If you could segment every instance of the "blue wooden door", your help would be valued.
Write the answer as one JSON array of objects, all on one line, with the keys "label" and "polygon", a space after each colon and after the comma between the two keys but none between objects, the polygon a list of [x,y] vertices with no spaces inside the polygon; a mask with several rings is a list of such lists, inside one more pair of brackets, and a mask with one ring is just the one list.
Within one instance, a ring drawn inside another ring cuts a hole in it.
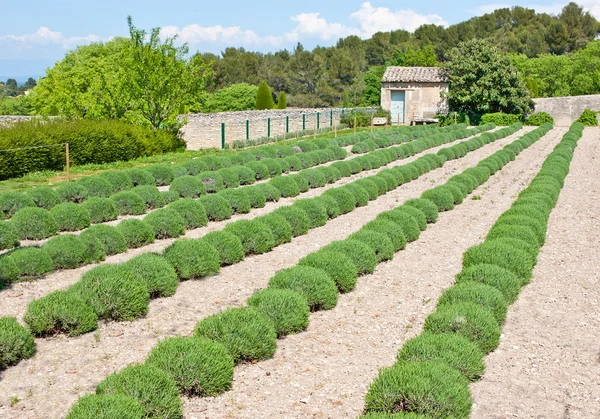
[{"label": "blue wooden door", "polygon": [[404,124],[405,104],[405,91],[397,90],[391,90],[391,114],[392,124]]}]

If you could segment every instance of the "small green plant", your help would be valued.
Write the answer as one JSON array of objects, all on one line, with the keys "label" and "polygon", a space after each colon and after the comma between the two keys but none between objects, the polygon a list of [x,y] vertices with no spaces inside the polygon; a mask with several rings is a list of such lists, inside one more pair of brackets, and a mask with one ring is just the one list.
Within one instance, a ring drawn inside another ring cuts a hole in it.
[{"label": "small green plant", "polygon": [[111,196],[111,198],[115,203],[120,215],[140,215],[145,213],[147,208],[146,202],[142,198],[140,195],[133,191],[121,191]]},{"label": "small green plant", "polygon": [[199,201],[188,198],[184,198],[169,204],[168,208],[169,208],[177,212],[184,220],[186,229],[194,229],[208,225],[208,217],[205,208]]},{"label": "small green plant", "polygon": [[138,248],[154,242],[155,235],[153,227],[146,222],[136,219],[124,219],[116,227],[118,231],[122,234],[125,240],[127,247],[131,249],[134,248]]},{"label": "small green plant", "polygon": [[467,268],[474,265],[483,264],[487,264],[496,265],[509,270],[516,274],[521,280],[523,285],[528,283],[531,277],[534,264],[534,260],[531,255],[526,251],[504,243],[500,243],[497,239],[470,248],[465,251],[463,255],[463,268]]},{"label": "small green plant", "polygon": [[233,210],[229,203],[227,199],[222,196],[218,194],[210,194],[201,197],[199,201],[204,207],[206,211],[208,219],[211,221],[220,221],[231,218]]},{"label": "small green plant", "polygon": [[179,397],[178,388],[172,376],[158,367],[148,363],[144,364],[131,365],[120,371],[110,375],[99,384],[96,389],[96,395],[121,395],[131,397],[140,403],[144,409],[145,417],[178,418],[182,417],[182,403]]},{"label": "small green plant", "polygon": [[300,189],[294,179],[289,176],[279,176],[269,180],[268,184],[273,186],[278,189],[282,197],[294,197],[300,195]]},{"label": "small green plant", "polygon": [[250,185],[256,182],[256,172],[248,167],[241,165],[237,166],[232,166],[229,170],[233,171],[237,175],[240,185]]},{"label": "small green plant", "polygon": [[435,223],[439,217],[438,208],[431,200],[420,198],[417,199],[412,199],[407,202],[403,205],[412,206],[422,211],[425,215],[428,223]]},{"label": "small green plant", "polygon": [[48,210],[54,206],[59,204],[62,200],[61,196],[54,190],[48,187],[41,186],[30,189],[27,193],[31,198],[34,202],[36,206]]},{"label": "small green plant", "polygon": [[155,238],[160,239],[180,237],[185,231],[186,224],[184,219],[178,212],[171,208],[162,208],[150,213],[144,217],[143,222],[148,224],[153,229]]},{"label": "small green plant", "polygon": [[78,180],[79,184],[85,187],[88,193],[88,197],[109,197],[113,192],[113,188],[111,184],[104,177],[98,176],[86,176]]},{"label": "small green plant", "polygon": [[0,371],[10,366],[17,364],[20,360],[32,357],[35,353],[36,349],[34,339],[30,332],[24,327],[18,323],[16,319],[12,317],[0,317],[0,346],[2,349],[0,352]]},{"label": "small green plant", "polygon": [[288,289],[300,293],[306,300],[311,311],[323,310],[327,310],[331,309],[337,305],[338,293],[335,281],[324,270],[305,265],[303,266],[297,266],[280,271],[269,280],[269,287],[277,289]]},{"label": "small green plant", "polygon": [[336,202],[340,210],[341,214],[345,214],[353,211],[356,207],[356,201],[353,195],[347,190],[340,188],[334,188],[326,191],[322,196],[329,196],[333,198]]},{"label": "small green plant", "polygon": [[309,228],[314,228],[319,227],[325,225],[329,218],[325,207],[316,200],[308,198],[309,199],[301,199],[295,202],[292,207],[300,208],[302,210],[308,215],[309,219]]},{"label": "small green plant", "polygon": [[171,184],[169,189],[175,192],[182,198],[196,198],[206,193],[203,181],[199,177],[187,175],[175,178]]},{"label": "small green plant", "polygon": [[80,234],[80,238],[89,240],[96,237],[104,247],[106,255],[111,255],[125,252],[127,249],[127,245],[123,234],[115,227],[99,224],[101,225],[94,225],[85,230]]},{"label": "small green plant", "polygon": [[245,251],[242,241],[237,235],[227,231],[222,230],[210,232],[201,239],[206,241],[217,250],[221,266],[230,265],[239,262],[244,259]]},{"label": "small green plant", "polygon": [[273,322],[265,315],[251,307],[231,308],[223,312],[208,317],[200,321],[197,325],[194,332],[196,337],[204,337],[223,344],[235,362],[263,360],[272,357],[276,350],[277,345],[276,341],[277,335]]},{"label": "small green plant", "polygon": [[492,313],[499,325],[503,323],[507,313],[507,303],[501,292],[492,286],[472,281],[462,281],[447,289],[446,289],[438,301],[438,307],[449,304],[453,304],[465,302],[473,303],[478,305]]},{"label": "small green plant", "polygon": [[36,205],[33,199],[29,196],[19,192],[6,192],[1,194],[0,195],[0,217],[3,219],[7,219],[11,217],[18,211],[26,207],[35,207]]},{"label": "small green plant", "polygon": [[154,179],[155,186],[165,186],[170,184],[174,179],[174,173],[171,167],[163,164],[153,164],[155,165],[146,166],[144,169],[152,175]]},{"label": "small green plant", "polygon": [[2,221],[0,219],[0,250],[9,249],[13,248],[19,244],[19,237],[12,224],[13,223]]},{"label": "small green plant", "polygon": [[292,229],[292,237],[295,237],[307,234],[309,227],[310,223],[310,219],[307,213],[298,207],[289,206],[279,208],[271,213],[282,217],[289,223]]},{"label": "small green plant", "polygon": [[299,332],[307,328],[309,322],[310,310],[306,300],[300,293],[291,290],[268,288],[255,292],[248,300],[248,305],[252,307],[266,316],[273,322],[278,337]]},{"label": "small green plant", "polygon": [[[266,206],[267,198],[267,191],[266,187],[271,185],[264,184],[254,185],[256,186],[248,187],[244,188],[244,191],[250,202],[251,208],[262,208]],[[280,196],[279,190],[275,189],[277,194]]]},{"label": "small green plant", "polygon": [[178,279],[176,271],[164,257],[156,254],[149,253],[140,255],[126,262],[124,266],[128,269],[143,282],[145,283],[151,298],[166,297],[175,294],[178,284]]},{"label": "small green plant", "polygon": [[178,239],[164,251],[164,255],[168,262],[174,267],[178,274],[179,278],[186,280],[199,278],[220,273],[220,261],[218,251],[211,245],[207,242],[200,239]]},{"label": "small green plant", "polygon": [[70,336],[76,336],[96,330],[98,318],[91,307],[84,303],[76,294],[65,291],[55,291],[43,297],[30,303],[25,314],[24,319],[35,336],[50,336],[61,333],[65,333]]},{"label": "small green plant", "polygon": [[290,224],[283,216],[272,213],[260,217],[254,219],[266,225],[271,231],[274,241],[274,246],[290,242],[292,238],[292,228]]},{"label": "small green plant", "polygon": [[377,256],[370,246],[360,241],[356,240],[347,239],[342,241],[336,241],[322,248],[323,251],[330,251],[344,254],[351,259],[355,266],[359,275],[369,274],[373,272],[377,264]]},{"label": "small green plant", "polygon": [[32,278],[39,278],[53,270],[53,262],[45,251],[38,247],[22,247],[24,248],[19,248],[12,252],[9,257],[17,268],[18,276],[23,279]]},{"label": "small green plant", "polygon": [[155,185],[155,179],[153,175],[148,171],[141,168],[134,168],[126,170],[128,174],[132,181],[134,187],[145,185]]},{"label": "small green plant", "polygon": [[78,203],[82,202],[88,198],[88,193],[86,188],[82,185],[76,182],[68,182],[63,184],[56,188],[56,192],[60,195],[63,201]]},{"label": "small green plant", "polygon": [[575,122],[578,122],[583,124],[586,126],[598,126],[598,121],[597,116],[598,112],[587,109],[585,109],[581,115]]},{"label": "small green plant", "polygon": [[369,246],[375,254],[378,263],[392,259],[394,255],[394,246],[391,241],[385,233],[380,233],[373,230],[366,229],[362,229],[357,232],[349,236],[348,239],[351,240],[359,241]]},{"label": "small green plant", "polygon": [[352,260],[344,254],[339,252],[333,252],[322,250],[308,255],[299,261],[298,266],[308,266],[322,270],[330,276],[335,282],[339,292],[344,293],[352,291],[356,285],[358,275],[358,271]]},{"label": "small green plant", "polygon": [[156,186],[152,185],[140,185],[135,187],[132,191],[140,196],[145,203],[148,209],[155,209],[163,207],[166,203],[165,199]]},{"label": "small green plant", "polygon": [[57,233],[58,226],[55,220],[49,212],[43,209],[35,207],[26,207],[19,210],[12,218],[10,222],[14,230],[20,239],[24,240],[28,239],[33,240],[38,240],[53,236]]},{"label": "small green plant", "polygon": [[160,341],[150,354],[146,363],[163,371],[174,380],[180,392],[187,395],[206,396],[216,396],[231,388],[233,377],[234,361],[225,347],[221,343],[201,337],[172,337]]},{"label": "small green plant", "polygon": [[266,110],[274,108],[274,103],[272,97],[271,91],[269,87],[265,81],[263,81],[259,84],[256,96],[256,102],[255,109],[260,110]]},{"label": "small green plant", "polygon": [[251,205],[250,200],[244,189],[227,189],[217,193],[221,196],[226,199],[234,212],[240,214],[245,214],[249,213],[251,209]]},{"label": "small green plant", "polygon": [[147,285],[135,275],[124,265],[100,265],[85,273],[80,280],[70,288],[70,292],[76,293],[86,304],[92,307],[98,318],[122,321],[135,319],[147,313],[149,301],[149,293]]},{"label": "small green plant", "polygon": [[51,259],[55,270],[62,269],[71,269],[76,268],[85,264],[91,262],[86,244],[81,241],[78,236],[70,235],[60,235],[50,239],[49,241],[44,244],[42,248]]},{"label": "small green plant", "polygon": [[419,238],[421,230],[417,221],[410,215],[404,211],[400,209],[394,209],[380,214],[376,219],[388,219],[400,226],[408,243],[415,241]]},{"label": "small green plant", "polygon": [[127,419],[142,419],[146,417],[144,409],[140,403],[133,398],[122,395],[106,395],[91,394],[80,397],[72,407],[65,419],[87,419],[91,418],[106,419],[114,418]]},{"label": "small green plant", "polygon": [[112,193],[116,193],[122,191],[128,190],[133,188],[134,186],[132,179],[126,171],[120,170],[110,170],[100,174],[99,176],[107,181],[110,185],[112,189]]},{"label": "small green plant", "polygon": [[90,218],[90,222],[94,224],[106,222],[107,221],[116,220],[118,216],[118,210],[115,202],[109,198],[105,198],[93,197],[83,202],[81,205],[88,213]]},{"label": "small green plant", "polygon": [[76,231],[84,229],[90,226],[91,222],[91,217],[86,207],[70,202],[62,203],[55,206],[49,211],[51,216],[54,218],[60,231]]},{"label": "small green plant", "polygon": [[441,185],[434,188],[428,190],[424,192],[420,197],[424,199],[428,199],[434,203],[439,211],[445,211],[452,210],[454,207],[455,198],[452,192],[446,185]]},{"label": "small green plant", "polygon": [[274,247],[275,243],[273,236],[269,227],[259,221],[253,220],[240,220],[227,225],[223,231],[233,234],[239,237],[242,243],[246,255],[255,254],[260,254],[268,252]]},{"label": "small green plant", "polygon": [[471,197],[471,199],[476,201],[481,200],[481,196],[479,195],[475,195]]}]

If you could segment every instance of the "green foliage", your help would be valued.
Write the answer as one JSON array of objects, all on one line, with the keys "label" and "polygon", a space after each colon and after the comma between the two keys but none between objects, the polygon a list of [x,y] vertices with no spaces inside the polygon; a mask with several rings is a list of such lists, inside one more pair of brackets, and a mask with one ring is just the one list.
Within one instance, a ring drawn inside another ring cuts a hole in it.
[{"label": "green foliage", "polygon": [[347,239],[342,241],[336,241],[322,248],[323,251],[327,251],[341,253],[350,258],[355,266],[359,275],[369,274],[373,272],[377,263],[377,256],[370,246],[360,241],[356,240]]},{"label": "green foliage", "polygon": [[257,180],[261,180],[266,179],[270,177],[269,167],[265,164],[262,162],[256,161],[252,161],[245,164],[245,167],[249,168],[255,172],[255,179]]},{"label": "green foliage", "polygon": [[37,207],[39,207],[48,210],[62,202],[61,196],[54,190],[48,187],[41,186],[30,189],[26,192],[32,199]]},{"label": "green foliage", "polygon": [[273,236],[269,227],[261,222],[256,220],[241,220],[228,224],[223,231],[233,234],[239,237],[242,243],[246,255],[266,253],[274,247],[275,243]]},{"label": "green foliage", "polygon": [[436,53],[432,45],[428,45],[414,51],[410,46],[403,52],[397,49],[394,52],[390,61],[386,65],[393,66],[422,67],[435,67],[439,66]]},{"label": "green foliage", "polygon": [[176,291],[178,284],[178,279],[176,271],[166,259],[160,255],[150,253],[137,256],[124,264],[124,267],[129,270],[140,280],[146,284],[151,299],[152,298],[165,297],[173,295]]},{"label": "green foliage", "polygon": [[170,184],[175,178],[173,169],[169,166],[165,164],[155,164],[144,167],[144,170],[150,173],[154,178],[154,184],[157,186],[165,186]]},{"label": "green foliage", "polygon": [[476,381],[483,375],[485,368],[483,361],[484,354],[477,345],[462,336],[452,333],[433,334],[431,333],[424,333],[406,342],[398,353],[397,358],[398,362],[411,362],[440,361],[457,370],[462,374],[470,381]]},{"label": "green foliage", "polygon": [[441,185],[434,188],[428,190],[424,192],[421,196],[421,198],[428,199],[435,204],[439,211],[446,211],[454,209],[454,196],[450,190],[444,185]]},{"label": "green foliage", "polygon": [[501,112],[497,112],[495,113],[487,113],[482,115],[480,124],[493,123],[498,126],[509,126],[515,123],[520,122],[522,118],[522,114],[509,114]]},{"label": "green foliage", "polygon": [[[266,204],[267,198],[266,193],[268,193],[266,187],[265,189],[266,184],[260,184],[262,185],[257,185],[250,187],[244,188],[244,192],[249,199],[251,208],[264,208]],[[279,191],[275,188],[276,194],[280,196]]]},{"label": "green foliage", "polygon": [[176,270],[179,278],[186,280],[199,278],[220,273],[220,263],[218,251],[211,245],[208,242],[197,239],[180,239],[176,241],[164,251],[164,255],[167,260]]},{"label": "green foliage", "polygon": [[36,247],[21,247],[23,248],[18,248],[11,253],[9,257],[16,267],[19,278],[38,278],[52,271],[53,267],[53,263],[51,259],[43,249]]},{"label": "green foliage", "polygon": [[72,407],[66,417],[68,419],[87,419],[91,418],[104,419],[111,419],[115,418],[126,419],[145,419],[145,412],[143,406],[136,400],[130,397],[122,395],[104,395],[91,394],[80,397]]},{"label": "green foliage", "polygon": [[272,97],[270,89],[266,82],[262,81],[259,85],[257,90],[256,97],[255,109],[260,110],[265,110],[274,108],[274,103]]},{"label": "green foliage", "polygon": [[365,412],[396,413],[406,411],[422,415],[432,419],[442,419],[447,418],[466,419],[471,415],[472,401],[469,389],[468,380],[457,370],[440,361],[428,361],[426,362],[400,362],[389,368],[380,370],[378,376],[369,388],[365,400]]},{"label": "green foliage", "polygon": [[325,208],[320,202],[314,199],[307,198],[296,201],[292,206],[293,207],[299,208],[307,214],[309,218],[309,228],[314,228],[319,227],[325,225],[329,217]]},{"label": "green foliage", "polygon": [[96,387],[96,395],[119,395],[131,397],[142,405],[146,417],[158,417],[166,419],[176,419],[182,417],[182,405],[174,379],[167,373],[152,364],[135,364],[127,367],[121,371],[111,374]]},{"label": "green foliage", "polygon": [[155,179],[153,175],[149,171],[142,168],[134,168],[126,170],[133,183],[134,187],[138,186],[147,185],[155,185]]},{"label": "green foliage", "polygon": [[182,198],[196,198],[206,193],[203,181],[199,178],[195,176],[186,175],[174,179],[170,186],[170,190],[174,191]]},{"label": "green foliage", "polygon": [[475,303],[469,302],[461,302],[461,303],[442,305],[437,310],[427,317],[424,327],[424,331],[434,333],[455,333],[468,339],[477,345],[485,353],[492,351],[498,346],[501,332],[498,323],[492,313]]},{"label": "green foliage", "polygon": [[267,288],[255,292],[248,300],[248,305],[268,317],[273,322],[278,338],[282,337],[286,335],[296,333],[306,329],[309,323],[310,309],[306,299],[300,293],[284,289]]},{"label": "green foliage", "polygon": [[53,236],[57,233],[58,227],[57,223],[49,212],[43,209],[35,207],[24,207],[15,213],[10,222],[12,227],[18,238],[23,239],[38,240]]},{"label": "green foliage", "polygon": [[88,262],[99,262],[104,260],[106,255],[106,247],[102,241],[97,237],[90,235],[79,235],[79,240],[85,245],[86,249],[86,253]]},{"label": "green foliage", "polygon": [[446,54],[449,61],[445,65],[449,72],[450,84],[450,90],[448,94],[449,105],[452,110],[469,113],[482,114],[493,112],[504,112],[510,114],[519,114],[526,113],[534,106],[526,86],[508,57],[502,56],[490,40],[482,39],[472,39],[461,43]]},{"label": "green foliage", "polygon": [[183,217],[175,210],[169,207],[170,208],[162,208],[150,213],[144,217],[143,222],[149,224],[153,230],[155,238],[159,239],[174,238],[181,236],[185,231],[186,223]]},{"label": "green foliage", "polygon": [[149,224],[143,221],[136,219],[127,219],[120,222],[116,227],[123,236],[125,240],[127,247],[131,249],[134,248],[138,248],[154,242],[155,235],[153,227]]},{"label": "green foliage", "polygon": [[366,224],[363,228],[365,230],[369,230],[384,234],[388,237],[392,244],[394,251],[405,249],[407,242],[406,235],[402,226],[389,218],[378,216],[376,219]]},{"label": "green foliage", "polygon": [[366,190],[360,186],[354,183],[351,183],[344,186],[340,187],[340,189],[346,190],[351,193],[354,198],[356,207],[360,207],[368,205],[369,196]]},{"label": "green foliage", "polygon": [[35,353],[36,349],[34,339],[30,332],[26,328],[19,324],[15,318],[11,317],[0,317],[0,371],[10,366],[17,364],[20,360],[32,357]]},{"label": "green foliage", "polygon": [[300,189],[294,179],[289,176],[278,176],[268,181],[268,183],[278,189],[282,197],[294,197],[300,195]]},{"label": "green foliage", "polygon": [[438,301],[438,307],[449,304],[453,304],[465,302],[474,303],[491,312],[498,323],[502,325],[507,313],[507,303],[502,293],[492,286],[472,281],[462,281],[447,289],[442,295]]},{"label": "green foliage", "polygon": [[71,269],[76,268],[90,262],[91,255],[88,254],[88,248],[84,242],[79,239],[79,237],[72,235],[60,235],[55,237],[54,237],[44,244],[42,248],[52,261],[54,270],[65,269]]},{"label": "green foliage", "polygon": [[516,274],[509,270],[496,265],[486,264],[476,264],[462,270],[456,277],[457,285],[464,281],[471,282],[477,282],[494,287],[500,291],[508,304],[514,303],[521,289],[521,280]]},{"label": "green foliage", "polygon": [[[363,80],[365,88],[362,94],[361,101],[365,106],[379,106],[381,102],[381,81],[386,68],[381,65],[370,67],[363,75]],[[353,127],[354,115],[350,114],[347,123],[345,119],[341,122],[349,125],[347,126]],[[359,126],[367,126],[370,124],[361,125],[360,121],[356,124]],[[358,120],[358,115],[356,115]]]},{"label": "green foliage", "polygon": [[23,208],[28,207],[35,207],[36,205],[34,201],[30,196],[17,192],[8,192],[0,194],[0,215],[3,219],[7,219],[12,217],[15,213]]},{"label": "green foliage", "polygon": [[260,217],[254,219],[266,225],[271,231],[274,241],[274,246],[276,246],[285,243],[291,242],[292,236],[292,227],[288,221],[282,216],[274,213],[270,213]]},{"label": "green foliage", "polygon": [[126,171],[120,170],[110,170],[100,174],[99,177],[107,181],[111,188],[113,193],[131,189],[135,186],[134,185],[132,179]]},{"label": "green foliage", "polygon": [[85,239],[97,238],[101,242],[105,249],[106,255],[111,255],[125,252],[127,249],[127,245],[124,236],[117,228],[106,225],[94,225],[80,233],[80,238]]},{"label": "green foliage", "polygon": [[277,109],[286,109],[287,107],[287,102],[286,93],[282,91],[282,92],[279,93],[278,101],[277,105]]},{"label": "green foliage", "polygon": [[[240,180],[238,175],[236,171],[231,168],[223,168],[216,171],[221,177],[223,181],[224,188],[236,188],[240,186]],[[242,166],[235,166],[238,167],[244,167]]]},{"label": "green foliage", "polygon": [[[237,83],[218,90],[211,94],[207,94],[202,98],[204,102],[200,107],[203,112],[222,112],[241,111],[255,109],[257,94],[257,86],[244,83]],[[200,110],[193,107],[192,110],[196,112]]]},{"label": "green foliage", "polygon": [[251,207],[250,200],[244,189],[227,189],[219,192],[218,194],[227,200],[234,213],[245,214],[251,212]]},{"label": "green foliage", "polygon": [[92,307],[98,318],[121,321],[132,320],[146,314],[148,310],[149,298],[148,288],[144,282],[123,265],[100,265],[85,273],[79,282],[73,285],[69,290],[77,295],[88,305]]},{"label": "green foliage", "polygon": [[298,266],[308,266],[319,269],[325,272],[330,278],[334,280],[339,291],[343,293],[349,292],[353,290],[357,281],[358,271],[351,258],[340,252],[332,252],[324,250],[312,253],[300,260]]},{"label": "green foliage", "polygon": [[148,357],[147,364],[157,367],[173,378],[181,393],[188,395],[205,396],[215,396],[231,388],[233,377],[234,361],[225,347],[221,343],[201,337],[171,337],[160,341]]},{"label": "green foliage", "polygon": [[229,203],[227,199],[222,196],[218,194],[208,194],[210,195],[205,195],[200,198],[199,201],[204,207],[206,211],[207,216],[209,221],[220,221],[228,219],[233,215],[233,210]]},{"label": "green foliage", "polygon": [[121,191],[111,196],[111,198],[115,203],[120,215],[140,215],[146,213],[147,206],[142,197],[135,192],[131,191]]},{"label": "green foliage", "polygon": [[88,213],[90,218],[90,222],[95,224],[113,220],[116,220],[118,216],[118,210],[115,201],[109,198],[105,198],[93,197],[80,204]]},{"label": "green foliage", "polygon": [[148,209],[154,209],[163,207],[166,203],[164,198],[156,186],[152,183],[151,185],[140,185],[135,187],[132,191],[140,196],[145,203]]},{"label": "green foliage", "polygon": [[354,233],[347,238],[350,240],[354,240],[362,242],[368,245],[374,251],[378,263],[392,259],[394,255],[394,246],[391,241],[385,233],[380,233],[373,230],[366,229],[362,229],[355,233]]},{"label": "green foliage", "polygon": [[554,118],[546,112],[542,111],[540,112],[534,113],[528,116],[525,120],[524,124],[528,126],[540,126],[545,123],[554,124]]},{"label": "green foliage", "polygon": [[58,231],[77,231],[89,227],[91,223],[91,217],[86,207],[70,202],[66,202],[54,206],[49,212],[56,222],[58,226]]},{"label": "green foliage", "polygon": [[380,214],[376,219],[385,218],[389,219],[401,227],[407,242],[411,242],[417,240],[420,235],[420,228],[418,222],[410,215],[404,211],[399,209],[394,209]]},{"label": "green foliage", "polygon": [[421,231],[424,231],[427,227],[427,221],[428,223],[427,217],[423,211],[415,206],[407,205],[403,205],[397,208],[396,208],[395,212],[400,213],[406,213],[412,217],[417,223]]},{"label": "green foliage", "polygon": [[0,257],[0,289],[4,288],[7,283],[11,283],[17,280],[19,275],[19,271],[14,261],[10,258],[10,254],[6,255]]},{"label": "green foliage", "polygon": [[76,182],[63,183],[63,184],[56,188],[56,192],[60,195],[63,201],[73,202],[76,203],[80,203],[87,199],[88,195],[87,189],[82,185]]},{"label": "green foliage", "polygon": [[584,124],[586,126],[598,126],[598,121],[597,117],[598,111],[594,111],[587,109],[585,109],[581,115],[575,122],[579,122]]},{"label": "green foliage", "polygon": [[227,231],[220,230],[208,233],[201,239],[206,241],[217,250],[221,266],[230,265],[239,262],[244,259],[245,251],[241,238],[237,235]]},{"label": "green foliage", "polygon": [[353,211],[356,207],[356,201],[354,197],[351,192],[345,189],[339,188],[334,188],[326,191],[322,196],[329,196],[333,198],[336,202],[342,215]]},{"label": "green foliage", "polygon": [[66,291],[55,291],[37,300],[32,301],[28,306],[24,319],[33,334],[38,337],[51,336],[60,333],[65,333],[72,337],[87,333],[96,329],[98,319],[91,307],[86,304],[76,294]]},{"label": "green foliage", "polygon": [[18,246],[19,242],[19,237],[13,226],[10,222],[0,221],[0,250],[9,249]]},{"label": "green foliage", "polygon": [[30,172],[49,170],[62,171],[65,164],[65,152],[64,143],[69,143],[70,165],[97,164],[131,160],[140,157],[153,155],[173,151],[183,146],[183,142],[172,133],[154,130],[111,119],[97,120],[81,118],[77,119],[66,119],[58,118],[47,121],[38,120],[19,122],[0,128],[0,149],[12,149],[16,143],[22,148],[31,147],[44,147],[0,153],[0,180],[18,177]]},{"label": "green foliage", "polygon": [[470,248],[465,251],[463,255],[463,267],[467,268],[474,265],[483,264],[487,264],[496,265],[509,270],[516,274],[521,280],[523,285],[528,283],[531,277],[534,264],[534,259],[527,251],[505,243],[502,243],[497,240],[492,240]]},{"label": "green foliage", "polygon": [[297,266],[280,271],[269,280],[269,288],[282,289],[288,289],[300,293],[305,299],[311,311],[328,310],[336,306],[338,297],[337,287],[335,281],[323,270],[306,265],[304,266]]},{"label": "green foliage", "polygon": [[249,185],[253,184],[256,180],[255,174],[256,175],[255,171],[245,166],[232,166],[230,169],[238,175],[240,185]]},{"label": "green foliage", "polygon": [[292,229],[292,237],[295,237],[303,235],[307,233],[309,229],[310,223],[310,219],[308,214],[303,210],[297,207],[288,206],[279,208],[272,212],[272,214],[278,215],[283,217],[290,225]]},{"label": "green foliage", "polygon": [[199,201],[188,198],[184,198],[169,204],[168,208],[169,208],[175,211],[183,218],[186,229],[195,229],[207,225],[208,221],[208,217],[205,208]]},{"label": "green foliage", "polygon": [[251,307],[231,308],[223,312],[208,317],[200,321],[197,325],[194,332],[196,337],[204,337],[223,344],[235,362],[263,360],[272,357],[276,350],[277,345],[276,341],[277,335],[274,325],[270,318]]}]

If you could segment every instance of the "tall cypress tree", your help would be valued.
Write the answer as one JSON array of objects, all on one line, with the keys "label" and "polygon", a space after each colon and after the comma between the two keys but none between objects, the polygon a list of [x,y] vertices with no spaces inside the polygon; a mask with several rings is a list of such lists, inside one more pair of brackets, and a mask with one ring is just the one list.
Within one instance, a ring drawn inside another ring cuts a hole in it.
[{"label": "tall cypress tree", "polygon": [[256,102],[256,109],[261,110],[272,109],[274,105],[270,89],[266,82],[264,81],[259,84],[257,93]]},{"label": "tall cypress tree", "polygon": [[286,109],[287,107],[286,96],[285,92],[280,92],[278,100],[277,108],[280,109]]}]

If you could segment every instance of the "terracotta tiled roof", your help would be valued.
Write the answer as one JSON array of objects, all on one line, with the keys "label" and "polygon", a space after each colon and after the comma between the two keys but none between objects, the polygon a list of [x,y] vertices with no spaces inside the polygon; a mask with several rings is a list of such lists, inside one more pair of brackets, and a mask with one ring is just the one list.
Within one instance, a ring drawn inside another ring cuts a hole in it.
[{"label": "terracotta tiled roof", "polygon": [[430,83],[449,82],[446,70],[436,67],[406,67],[392,66],[387,68],[383,76],[382,82],[411,82]]}]

